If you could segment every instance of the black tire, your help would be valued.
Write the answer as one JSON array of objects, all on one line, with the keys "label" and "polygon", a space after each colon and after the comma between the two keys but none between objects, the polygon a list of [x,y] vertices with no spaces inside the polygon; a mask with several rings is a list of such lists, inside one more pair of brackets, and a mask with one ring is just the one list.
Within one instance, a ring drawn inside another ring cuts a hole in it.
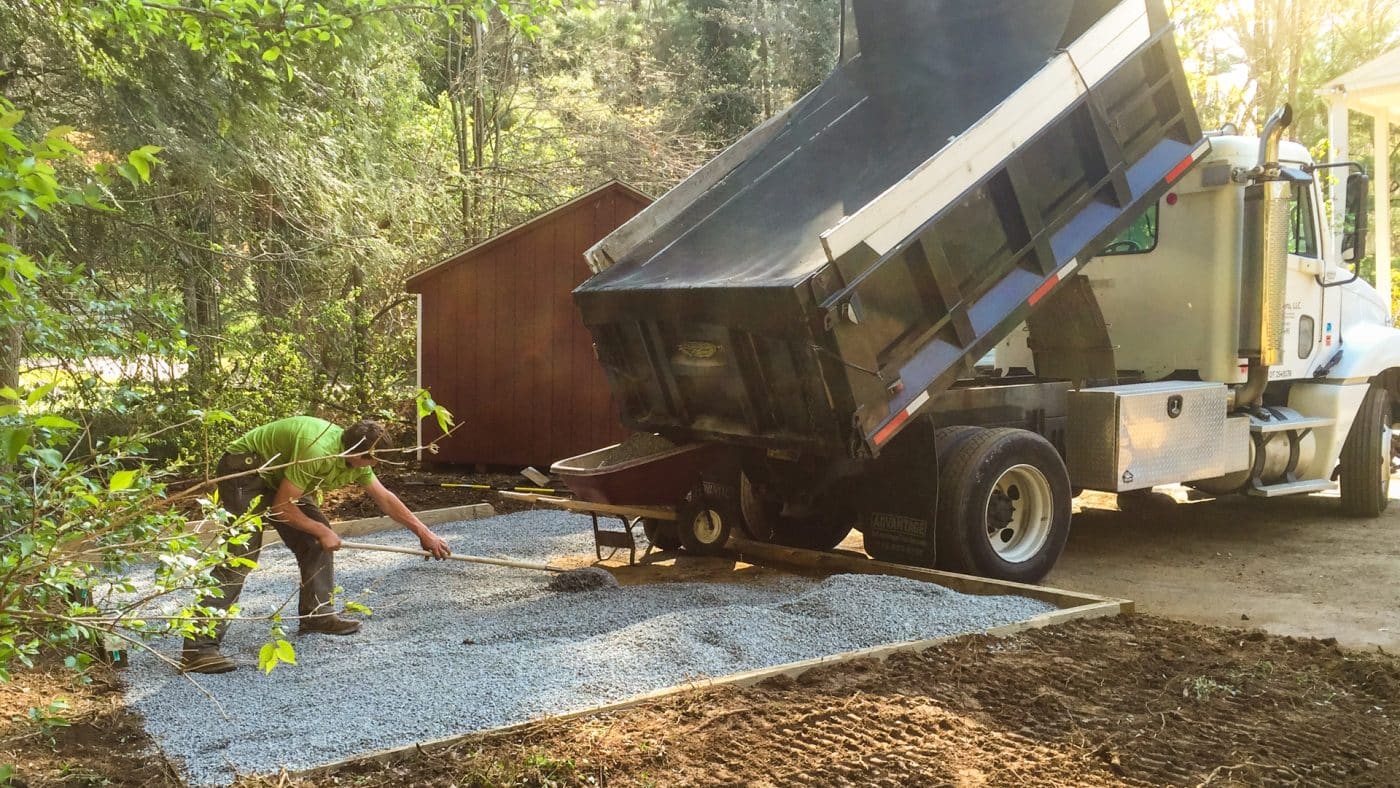
[{"label": "black tire", "polygon": [[855,515],[844,507],[837,506],[820,515],[809,518],[779,518],[772,542],[785,546],[820,551],[830,551],[840,544],[854,529]]},{"label": "black tire", "polygon": [[1126,514],[1149,516],[1164,514],[1171,511],[1176,505],[1175,499],[1168,494],[1157,492],[1151,488],[1118,493],[1116,497],[1116,502],[1120,511]]},{"label": "black tire", "polygon": [[673,521],[660,520],[644,518],[642,522],[643,531],[649,543],[655,548],[662,551],[678,551],[682,546],[679,535],[679,529],[677,523]]},{"label": "black tire", "polygon": [[983,427],[960,425],[939,428],[935,433],[936,454],[940,468],[944,466],[954,451],[970,438],[987,430]]},{"label": "black tire", "polygon": [[1048,573],[1062,552],[1068,538],[1072,505],[1070,483],[1063,460],[1049,442],[1035,433],[1014,429],[990,429],[967,438],[949,455],[940,475],[937,533],[938,563],[956,571],[1018,582],[1035,582]]},{"label": "black tire", "polygon": [[[968,440],[977,435],[988,432],[987,428],[963,425],[939,428],[935,433],[936,456],[941,477],[941,470],[946,467],[954,452]],[[961,571],[960,565],[939,540],[933,567],[945,571]],[[935,528],[942,528],[936,522]],[[940,501],[943,492],[940,488]],[[939,539],[939,535],[935,533],[935,538]]]},{"label": "black tire", "polygon": [[705,496],[693,494],[677,509],[677,528],[679,540],[686,551],[695,555],[716,555],[723,552],[733,528],[742,518],[737,502],[725,497]]},{"label": "black tire", "polygon": [[1373,385],[1367,393],[1353,423],[1340,455],[1340,495],[1343,512],[1349,516],[1373,518],[1378,516],[1387,509],[1391,466],[1389,429],[1390,425],[1390,394],[1383,386]]}]

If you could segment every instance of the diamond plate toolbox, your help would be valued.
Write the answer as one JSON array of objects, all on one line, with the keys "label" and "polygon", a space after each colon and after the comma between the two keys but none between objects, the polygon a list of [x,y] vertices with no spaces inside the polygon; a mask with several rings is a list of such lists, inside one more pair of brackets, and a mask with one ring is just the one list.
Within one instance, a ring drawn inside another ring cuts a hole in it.
[{"label": "diamond plate toolbox", "polygon": [[1119,492],[1193,480],[1205,479],[1244,469],[1248,463],[1248,436],[1227,423],[1227,386],[1218,383],[1166,381],[1071,391],[1068,396],[1067,462],[1072,484],[1089,489]]}]

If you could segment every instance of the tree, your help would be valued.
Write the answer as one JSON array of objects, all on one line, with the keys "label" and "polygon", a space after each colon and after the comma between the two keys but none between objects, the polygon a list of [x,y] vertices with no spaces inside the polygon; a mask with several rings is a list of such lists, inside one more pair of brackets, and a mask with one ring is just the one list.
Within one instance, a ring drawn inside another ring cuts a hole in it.
[{"label": "tree", "polygon": [[[208,465],[211,434],[233,430],[233,416],[213,406],[232,396],[249,416],[344,396],[368,398],[379,368],[370,328],[397,305],[388,299],[406,258],[394,256],[389,271],[363,259],[398,245],[388,230],[419,250],[438,233],[422,230],[431,210],[416,210],[398,226],[395,208],[422,206],[377,186],[417,164],[403,156],[431,149],[416,92],[399,90],[413,64],[396,44],[407,30],[463,12],[533,33],[535,16],[559,6],[556,0],[523,3],[357,0],[312,4],[193,2],[35,0],[10,6],[0,24],[0,336],[6,337],[0,396],[0,639],[0,674],[49,653],[80,669],[108,636],[136,643],[167,632],[189,636],[210,625],[208,572],[257,521],[227,521],[211,542],[186,528],[186,507],[208,484],[174,492],[168,485],[182,468],[152,454],[167,437]],[[124,578],[131,565],[156,560],[158,582],[140,593]],[[143,615],[144,603],[180,591],[194,594],[159,618]],[[257,309],[258,293],[287,295],[281,309]],[[334,326],[342,334],[320,337],[304,330],[306,324]],[[421,395],[415,409],[419,417],[442,411]],[[191,373],[179,385],[176,368],[187,362]],[[32,111],[22,111],[5,96],[20,97]]]}]

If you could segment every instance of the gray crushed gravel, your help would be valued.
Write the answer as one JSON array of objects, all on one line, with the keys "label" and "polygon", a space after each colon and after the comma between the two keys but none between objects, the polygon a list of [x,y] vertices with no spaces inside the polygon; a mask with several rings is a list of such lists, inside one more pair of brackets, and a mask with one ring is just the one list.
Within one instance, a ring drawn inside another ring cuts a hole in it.
[{"label": "gray crushed gravel", "polygon": [[[266,640],[266,623],[238,622],[231,627],[223,650],[241,664],[237,672],[197,678],[202,691],[150,654],[134,654],[124,678],[127,703],[145,717],[148,731],[193,785],[228,784],[237,775],[303,769],[373,751],[506,725],[620,700],[702,677],[717,676],[882,644],[971,632],[1025,619],[1051,609],[1046,603],[1017,597],[976,597],[917,581],[878,575],[838,575],[822,580],[779,576],[739,584],[669,583],[569,593],[549,592],[545,573],[457,563],[429,563],[393,554],[344,551],[337,556],[337,578],[348,599],[360,600],[375,610],[359,634],[349,637],[291,634],[299,662],[265,675],[256,669],[257,650]],[[439,527],[455,551],[536,561],[592,551],[588,518],[538,510]],[[270,547],[240,600],[246,615],[265,613],[282,604],[294,588],[296,565],[287,551]],[[368,540],[407,545],[410,535],[395,531]],[[161,645],[166,654],[178,654],[178,642]]]},{"label": "gray crushed gravel", "polygon": [[613,574],[599,567],[584,567],[557,574],[545,585],[548,590],[556,592],[578,592],[597,589],[616,588],[620,586]]}]

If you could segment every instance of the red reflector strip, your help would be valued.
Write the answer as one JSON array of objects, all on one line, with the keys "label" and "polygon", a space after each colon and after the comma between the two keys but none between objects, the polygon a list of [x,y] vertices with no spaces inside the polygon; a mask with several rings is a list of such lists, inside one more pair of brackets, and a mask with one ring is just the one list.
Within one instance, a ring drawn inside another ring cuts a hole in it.
[{"label": "red reflector strip", "polygon": [[1059,277],[1056,273],[1048,279],[1031,294],[1028,300],[1029,304],[1034,305],[1046,295],[1048,294],[1059,281]]},{"label": "red reflector strip", "polygon": [[892,437],[895,432],[903,423],[909,419],[909,414],[905,411],[901,411],[897,416],[878,431],[876,433],[873,438],[873,442],[877,445],[882,445]]},{"label": "red reflector strip", "polygon": [[1194,155],[1188,155],[1166,175],[1165,180],[1169,183],[1173,183],[1195,162]]},{"label": "red reflector strip", "polygon": [[891,438],[901,425],[908,421],[919,408],[929,401],[930,397],[926,390],[913,400],[888,423],[875,433],[871,441],[878,446],[885,443]]},{"label": "red reflector strip", "polygon": [[1169,184],[1173,183],[1178,179],[1201,157],[1209,150],[1209,143],[1206,142],[1193,151],[1179,163],[1166,175],[1165,180]]},{"label": "red reflector strip", "polygon": [[1030,295],[1028,299],[1028,303],[1033,306],[1053,289],[1054,286],[1067,277],[1077,268],[1078,264],[1077,258],[1072,260],[1051,276]]}]

